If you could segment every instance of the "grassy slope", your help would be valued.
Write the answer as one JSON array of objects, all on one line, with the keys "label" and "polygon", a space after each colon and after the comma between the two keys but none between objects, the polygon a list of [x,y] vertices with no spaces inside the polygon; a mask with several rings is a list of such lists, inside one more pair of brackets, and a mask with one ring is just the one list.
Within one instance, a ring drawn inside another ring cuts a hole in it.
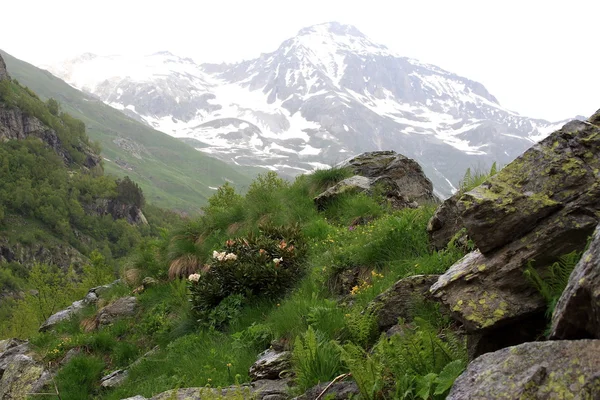
[{"label": "grassy slope", "polygon": [[[228,180],[241,190],[245,189],[251,178],[251,169],[242,171],[216,159],[206,156],[179,140],[139,123],[99,101],[73,88],[66,83],[47,72],[0,51],[7,64],[10,75],[24,85],[29,87],[43,98],[53,97],[59,101],[65,111],[86,123],[88,136],[93,140],[101,143],[103,157],[112,160],[104,162],[106,172],[121,177],[127,175],[140,184],[147,199],[152,203],[161,207],[196,213],[214,191],[208,187],[217,187]],[[129,139],[144,149],[141,159],[137,158],[130,152],[122,148],[112,141],[118,138]],[[119,158],[133,167],[133,171],[123,169],[113,162]]]}]

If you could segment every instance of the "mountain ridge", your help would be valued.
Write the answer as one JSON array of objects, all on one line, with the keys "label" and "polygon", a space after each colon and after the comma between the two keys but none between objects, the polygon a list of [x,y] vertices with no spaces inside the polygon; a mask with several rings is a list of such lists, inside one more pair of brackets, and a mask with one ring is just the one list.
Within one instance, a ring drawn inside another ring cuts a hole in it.
[{"label": "mountain ridge", "polygon": [[74,86],[87,91],[106,103],[172,136],[197,140],[208,145],[199,150],[237,165],[262,167],[293,175],[329,166],[364,151],[394,150],[420,162],[433,182],[440,197],[446,197],[455,191],[462,174],[469,167],[487,168],[494,162],[505,165],[532,145],[563,125],[566,121],[553,122],[525,117],[502,107],[496,98],[482,84],[432,65],[397,55],[384,46],[373,42],[354,27],[337,23],[325,23],[301,29],[295,37],[285,40],[276,50],[253,59],[231,64],[197,64],[168,52],[159,52],[145,57],[130,59],[126,57],[96,58],[94,63],[78,59],[49,69]]}]

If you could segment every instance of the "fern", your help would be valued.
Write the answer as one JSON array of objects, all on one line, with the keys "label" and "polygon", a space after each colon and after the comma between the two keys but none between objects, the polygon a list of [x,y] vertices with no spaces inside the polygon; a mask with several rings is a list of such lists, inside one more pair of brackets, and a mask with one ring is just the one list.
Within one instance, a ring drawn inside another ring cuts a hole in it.
[{"label": "fern", "polygon": [[303,335],[296,338],[292,355],[293,368],[297,378],[297,383],[300,390],[304,391],[322,382],[326,382],[331,380],[338,376],[342,370],[339,346],[334,342],[325,339],[321,333],[309,326],[308,330]]},{"label": "fern", "polygon": [[539,292],[547,303],[546,315],[550,318],[553,313],[557,302],[567,285],[571,274],[576,265],[581,257],[582,252],[575,251],[560,257],[558,261],[549,266],[546,273],[542,275],[534,268],[530,262],[524,272],[526,277]]},{"label": "fern", "polygon": [[394,398],[405,399],[442,399],[465,367],[467,358],[465,342],[450,330],[443,330],[440,334],[433,325],[417,316],[414,322],[415,326],[411,328],[406,327],[404,332],[389,338],[383,335],[369,354],[354,344],[345,344],[341,351],[342,359],[349,369],[358,385],[362,397],[371,400],[385,398],[386,392],[394,392]]},{"label": "fern", "polygon": [[494,162],[491,167],[489,172],[484,172],[478,171],[472,172],[470,168],[467,169],[463,178],[459,184],[459,191],[461,194],[469,191],[480,185],[488,179],[493,176],[498,172],[498,168],[496,162]]},{"label": "fern", "polygon": [[347,365],[358,387],[363,398],[367,400],[374,400],[381,397],[381,393],[384,387],[383,372],[384,366],[380,355],[376,351],[372,355],[366,352],[359,346],[352,343],[348,343],[340,348],[342,361]]}]

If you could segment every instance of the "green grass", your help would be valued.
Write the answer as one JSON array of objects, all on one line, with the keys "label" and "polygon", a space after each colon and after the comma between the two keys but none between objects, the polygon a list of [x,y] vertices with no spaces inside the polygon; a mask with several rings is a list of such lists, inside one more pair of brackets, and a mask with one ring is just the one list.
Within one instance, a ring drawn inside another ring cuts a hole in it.
[{"label": "green grass", "polygon": [[[463,365],[451,365],[452,371],[443,371],[463,349],[458,342],[433,338],[439,333],[448,338],[449,319],[440,314],[436,303],[415,303],[411,314],[428,326],[427,333],[409,332],[410,342],[383,342],[379,337],[375,316],[363,311],[370,301],[401,278],[417,274],[442,273],[465,253],[451,244],[445,251],[432,252],[428,244],[426,225],[435,208],[425,207],[392,212],[374,200],[361,195],[345,196],[329,206],[341,211],[318,212],[312,200],[314,188],[320,185],[321,177],[305,176],[290,184],[268,174],[252,184],[245,197],[225,188],[210,200],[204,216],[191,221],[181,230],[158,239],[150,246],[143,246],[132,264],[142,276],[154,274],[161,282],[138,295],[141,310],[137,316],[121,321],[94,333],[82,333],[79,321],[90,316],[95,310],[87,310],[84,316],[62,324],[55,332],[36,335],[31,341],[46,360],[57,360],[71,348],[80,347],[90,358],[103,360],[102,375],[124,367],[157,344],[161,350],[131,368],[128,380],[119,388],[101,391],[95,386],[86,386],[89,394],[104,399],[119,399],[140,394],[148,397],[173,388],[232,385],[249,381],[248,371],[258,354],[275,342],[294,353],[293,363],[298,393],[317,383],[330,380],[349,369],[358,375],[364,398],[383,398],[404,385],[414,394],[429,382],[431,391],[444,389]],[[195,320],[191,311],[186,281],[178,279],[168,281],[161,269],[167,270],[173,257],[194,256],[199,266],[209,262],[213,250],[220,250],[226,240],[259,232],[258,225],[265,221],[299,228],[308,247],[304,276],[285,296],[265,298],[258,296],[247,298],[225,324],[210,327]],[[339,274],[355,268],[364,270],[354,288],[341,294],[331,291],[331,282]],[[393,364],[390,359],[409,348],[419,357]],[[362,218],[364,225],[348,225],[349,218]],[[118,287],[106,297],[124,294],[125,287]],[[354,359],[342,356],[344,349],[352,349]],[[413,369],[407,378],[402,371],[403,365]],[[149,267],[144,268],[144,260],[151,260]],[[444,357],[437,348],[450,353]],[[330,184],[339,178],[323,180]]]},{"label": "green grass", "polygon": [[[244,190],[258,170],[251,168],[237,168],[203,154],[179,140],[157,131],[128,117],[98,100],[79,91],[47,72],[15,58],[4,52],[0,52],[7,65],[10,76],[17,79],[22,85],[27,86],[44,99],[55,98],[66,112],[83,121],[87,128],[87,134],[93,140],[99,142],[102,148],[102,156],[112,161],[104,161],[105,172],[121,177],[128,176],[140,185],[148,201],[163,208],[180,210],[196,214],[214,192],[210,187],[217,187],[230,180],[239,189]],[[139,159],[136,154],[118,145],[114,141],[123,139],[141,149]],[[129,165],[133,170],[124,169],[114,162],[119,159]]]}]

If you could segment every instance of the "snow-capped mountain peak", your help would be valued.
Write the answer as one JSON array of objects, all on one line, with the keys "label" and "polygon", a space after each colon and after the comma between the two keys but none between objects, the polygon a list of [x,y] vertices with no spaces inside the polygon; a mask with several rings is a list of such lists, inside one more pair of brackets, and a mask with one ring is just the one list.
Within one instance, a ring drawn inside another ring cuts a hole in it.
[{"label": "snow-capped mountain peak", "polygon": [[494,96],[481,84],[420,61],[395,55],[383,45],[375,43],[353,26],[330,22],[301,29],[296,36],[285,41],[274,51],[237,64],[197,65],[191,60],[164,51],[141,57],[84,55],[49,69],[76,87],[96,95],[105,102],[154,127],[171,135],[192,140],[199,150],[240,165],[258,165],[292,175],[336,163],[356,153],[384,149],[395,150],[420,162],[442,197],[451,194],[467,167],[485,168],[495,161],[504,165],[560,125],[527,118],[503,108]]}]

